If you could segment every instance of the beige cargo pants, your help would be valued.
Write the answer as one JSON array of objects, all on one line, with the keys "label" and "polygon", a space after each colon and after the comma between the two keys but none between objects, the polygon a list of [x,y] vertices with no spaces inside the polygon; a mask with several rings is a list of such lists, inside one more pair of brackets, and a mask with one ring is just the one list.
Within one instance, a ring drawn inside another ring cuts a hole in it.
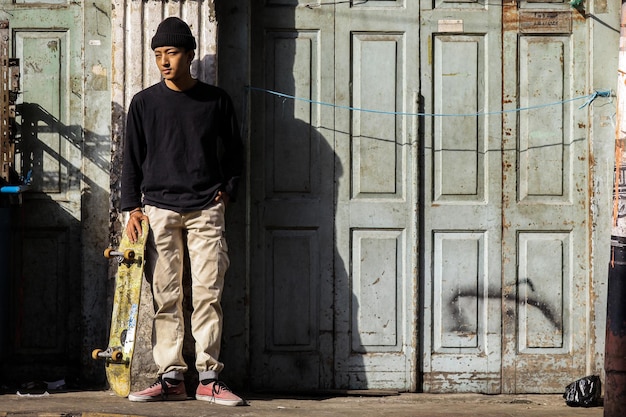
[{"label": "beige cargo pants", "polygon": [[224,275],[230,264],[225,236],[224,216],[225,206],[221,201],[204,210],[181,214],[147,205],[144,210],[149,219],[151,232],[148,238],[146,250],[146,277],[151,280],[155,307],[153,334],[153,355],[160,376],[181,380],[188,367],[183,358],[182,352],[184,336],[183,297],[183,264],[185,237],[190,259],[193,312],[191,318],[191,331],[195,340],[196,366],[200,380],[217,377],[224,365],[219,361],[223,316],[220,302],[224,285]]}]

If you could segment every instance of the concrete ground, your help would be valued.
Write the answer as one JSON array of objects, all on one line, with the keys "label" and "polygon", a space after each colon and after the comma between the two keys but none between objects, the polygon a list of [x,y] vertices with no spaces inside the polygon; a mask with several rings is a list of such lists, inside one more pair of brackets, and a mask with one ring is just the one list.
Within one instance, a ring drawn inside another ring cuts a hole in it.
[{"label": "concrete ground", "polygon": [[603,417],[603,407],[573,408],[566,405],[561,395],[492,395],[470,394],[420,394],[408,393],[397,395],[386,395],[382,393],[354,392],[332,393],[311,395],[251,394],[242,395],[250,404],[246,406],[236,407],[225,407],[194,400],[174,402],[134,403],[116,396],[111,391],[77,391],[47,394],[8,394],[0,395],[0,417],[165,417],[248,416],[279,417],[292,416],[321,416],[364,417],[376,416],[395,417],[446,417],[469,416],[494,417]]}]

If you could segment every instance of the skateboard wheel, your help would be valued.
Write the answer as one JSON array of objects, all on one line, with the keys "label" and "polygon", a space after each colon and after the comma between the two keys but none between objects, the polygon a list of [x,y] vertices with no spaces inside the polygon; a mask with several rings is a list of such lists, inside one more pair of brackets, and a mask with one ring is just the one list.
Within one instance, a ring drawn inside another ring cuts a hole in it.
[{"label": "skateboard wheel", "polygon": [[124,255],[123,255],[125,260],[133,260],[135,257],[135,251],[131,249],[128,249],[124,251]]},{"label": "skateboard wheel", "polygon": [[94,349],[92,352],[91,357],[92,355],[92,359],[96,360],[100,359],[99,354],[103,352],[103,350],[101,349]]},{"label": "skateboard wheel", "polygon": [[111,355],[112,360],[116,362],[121,362],[123,358],[123,352],[116,350],[117,351],[113,351]]},{"label": "skateboard wheel", "polygon": [[110,258],[112,257],[111,254],[112,250],[113,252],[113,248],[106,248],[104,251],[104,257],[106,258]]}]

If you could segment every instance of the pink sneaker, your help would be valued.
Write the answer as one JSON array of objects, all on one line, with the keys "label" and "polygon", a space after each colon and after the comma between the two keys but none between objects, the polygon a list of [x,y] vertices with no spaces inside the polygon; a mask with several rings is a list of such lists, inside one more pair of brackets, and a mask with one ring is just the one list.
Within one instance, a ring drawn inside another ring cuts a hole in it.
[{"label": "pink sneaker", "polygon": [[157,381],[145,390],[139,392],[131,393],[128,397],[130,401],[137,402],[166,401],[171,401],[186,400],[187,396],[184,381],[180,381],[175,384],[171,383],[169,379],[162,379],[160,376]]},{"label": "pink sneaker", "polygon": [[234,406],[245,405],[245,401],[240,397],[236,395],[229,389],[225,383],[214,379],[208,379],[210,380],[205,380],[199,384],[196,393],[196,399],[204,401],[212,402],[216,404],[228,406]]}]

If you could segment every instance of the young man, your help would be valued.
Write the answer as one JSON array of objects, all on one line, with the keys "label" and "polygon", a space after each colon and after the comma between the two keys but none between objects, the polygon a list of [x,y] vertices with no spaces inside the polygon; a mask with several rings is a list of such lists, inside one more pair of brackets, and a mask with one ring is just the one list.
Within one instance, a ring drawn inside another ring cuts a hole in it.
[{"label": "young man", "polygon": [[224,214],[227,204],[235,198],[243,164],[243,148],[231,99],[224,91],[193,78],[189,68],[195,54],[196,43],[188,24],[175,17],[169,17],[159,24],[151,43],[162,81],[136,94],[130,103],[126,128],[122,178],[122,210],[131,212],[125,233],[134,241],[141,232],[141,220],[149,221],[151,228],[147,243],[146,274],[151,281],[155,306],[153,341],[153,357],[159,369],[157,382],[143,391],[133,393],[128,397],[132,401],[182,400],[187,398],[183,375],[188,369],[182,355],[184,332],[182,275],[185,244],[188,249],[192,279],[192,305],[191,330],[195,340],[196,364],[200,382],[195,398],[224,405],[241,405],[245,402],[217,378],[223,366],[219,359],[222,325],[222,310],[220,305],[225,273],[230,263],[225,238]]}]

